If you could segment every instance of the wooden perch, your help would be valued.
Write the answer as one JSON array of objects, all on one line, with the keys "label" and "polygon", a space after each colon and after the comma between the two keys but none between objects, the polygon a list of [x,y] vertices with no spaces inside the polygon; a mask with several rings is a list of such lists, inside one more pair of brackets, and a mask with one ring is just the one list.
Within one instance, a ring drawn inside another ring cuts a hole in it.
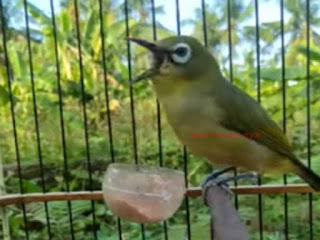
[{"label": "wooden perch", "polygon": [[[16,204],[36,202],[63,201],[86,200],[102,200],[103,198],[102,191],[81,191],[77,192],[60,192],[44,193],[18,194],[11,194],[5,195],[0,197],[0,206],[3,206]],[[320,193],[315,191],[307,185],[301,184],[297,184],[295,185],[271,185],[253,186],[249,186],[229,187],[233,192],[238,195],[272,194],[293,193],[297,194],[316,193]],[[201,196],[201,188],[191,188],[186,192],[186,196],[191,197],[197,197]]]}]

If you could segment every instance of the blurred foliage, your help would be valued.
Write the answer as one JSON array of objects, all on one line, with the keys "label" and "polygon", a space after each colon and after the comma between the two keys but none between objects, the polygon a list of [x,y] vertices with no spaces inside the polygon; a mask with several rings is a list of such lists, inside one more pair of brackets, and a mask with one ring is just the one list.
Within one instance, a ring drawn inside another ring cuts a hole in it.
[{"label": "blurred foliage", "polygon": [[[40,177],[38,144],[35,128],[33,101],[36,100],[40,132],[41,155],[44,166],[44,182],[49,192],[66,190],[65,159],[70,170],[68,178],[71,191],[89,190],[88,172],[83,119],[83,100],[86,105],[93,184],[93,189],[101,189],[101,180],[105,170],[112,161],[133,162],[134,154],[128,80],[144,69],[148,62],[145,51],[131,44],[132,72],[129,76],[127,50],[125,8],[123,1],[103,0],[104,50],[101,43],[99,1],[78,1],[80,16],[79,23],[83,66],[82,73],[80,68],[74,4],[73,0],[60,0],[60,8],[55,0],[56,10],[54,14],[57,34],[58,70],[56,60],[54,30],[51,15],[46,13],[36,5],[28,3],[33,74],[35,85],[36,99],[32,96],[30,65],[25,27],[23,5],[21,1],[2,0],[5,20],[0,23],[6,30],[6,41],[9,59],[8,70],[5,64],[3,34],[1,30],[0,61],[0,146],[5,174],[6,192],[11,193],[20,193],[11,112],[11,103],[16,117],[17,137],[21,162],[24,192],[42,192],[42,181]],[[319,5],[318,1],[310,1],[310,52],[306,47],[306,9],[304,0],[285,0],[285,68],[281,63],[281,29],[279,20],[260,24],[261,72],[261,103],[278,123],[283,126],[283,85],[286,93],[286,132],[297,155],[303,160],[307,161],[307,73],[307,57],[311,58],[309,75],[310,91],[311,156],[313,169],[320,173],[320,40],[318,28],[320,20]],[[233,82],[253,97],[257,98],[256,29],[254,23],[254,1],[232,0],[230,20],[233,60]],[[159,165],[159,160],[156,100],[149,83],[143,83],[133,88],[139,162],[144,164]],[[222,72],[230,78],[228,43],[228,2],[221,0],[206,5],[207,37],[208,47],[220,61]],[[284,201],[282,195],[263,196],[263,230],[265,239],[284,239]],[[130,36],[140,37],[149,40],[153,39],[151,1],[133,0],[128,3]],[[308,201],[306,195],[289,195],[289,229],[290,239],[307,239],[309,235],[308,228]],[[183,170],[183,150],[162,114],[162,146],[164,166]],[[90,201],[74,201],[72,205],[73,223],[76,239],[93,239],[92,211]],[[50,225],[53,239],[70,239],[70,226],[67,202],[49,202]],[[209,212],[200,199],[190,199],[192,239],[209,239]],[[101,201],[95,203],[98,239],[118,239],[117,220]],[[27,204],[27,214],[30,239],[47,239],[46,214],[43,204]],[[239,196],[240,215],[247,224],[253,239],[259,239],[258,197],[254,196]],[[212,168],[204,161],[189,153],[188,164],[188,177],[190,185],[197,186]],[[169,239],[178,240],[186,238],[185,205],[168,222]],[[9,206],[9,213],[12,239],[24,239],[25,235],[21,206]],[[193,29],[193,36],[204,42],[202,15],[202,9],[195,9],[196,19],[182,20],[182,25]],[[140,225],[122,221],[123,239],[141,239]],[[314,195],[313,213],[314,239],[320,239],[320,196]],[[145,225],[145,239],[164,239],[162,223]],[[113,138],[114,160],[110,148],[106,92],[108,94]],[[175,34],[157,21],[157,39]],[[265,175],[262,183],[279,184],[283,182],[282,176]],[[63,154],[61,119],[63,120],[66,139],[66,160]],[[302,182],[297,176],[291,175],[287,177],[290,184]],[[156,16],[164,14],[164,7],[156,7]],[[8,88],[8,79],[12,87],[12,103]],[[61,90],[57,84],[58,76],[61,82]],[[84,81],[84,90],[81,84],[81,76]],[[105,57],[106,65],[102,60],[102,53]],[[62,102],[58,101],[61,93]]]}]

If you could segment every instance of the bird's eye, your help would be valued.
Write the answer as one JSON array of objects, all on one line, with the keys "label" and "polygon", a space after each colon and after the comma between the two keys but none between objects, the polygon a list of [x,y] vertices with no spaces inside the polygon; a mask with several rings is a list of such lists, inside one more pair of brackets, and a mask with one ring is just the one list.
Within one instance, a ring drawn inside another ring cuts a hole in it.
[{"label": "bird's eye", "polygon": [[191,57],[191,49],[189,45],[185,43],[179,43],[174,47],[172,55],[172,59],[175,63],[182,64],[186,63]]},{"label": "bird's eye", "polygon": [[188,50],[187,48],[183,47],[178,47],[175,51],[175,53],[181,57],[183,57],[187,54]]}]

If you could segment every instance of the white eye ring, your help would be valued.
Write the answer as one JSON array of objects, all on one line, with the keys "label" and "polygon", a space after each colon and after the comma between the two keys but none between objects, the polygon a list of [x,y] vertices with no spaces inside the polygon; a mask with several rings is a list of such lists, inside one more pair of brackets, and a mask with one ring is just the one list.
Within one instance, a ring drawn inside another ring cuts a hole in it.
[{"label": "white eye ring", "polygon": [[[173,49],[174,53],[171,54],[173,61],[179,64],[183,64],[187,62],[191,57],[191,49],[189,45],[185,43],[177,43]],[[179,51],[181,52],[176,52]]]}]

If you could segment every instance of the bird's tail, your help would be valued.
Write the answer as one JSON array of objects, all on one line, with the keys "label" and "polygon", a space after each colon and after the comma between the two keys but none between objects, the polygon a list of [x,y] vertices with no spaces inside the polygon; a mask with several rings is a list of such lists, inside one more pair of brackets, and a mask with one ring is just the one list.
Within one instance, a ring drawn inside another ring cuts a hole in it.
[{"label": "bird's tail", "polygon": [[297,168],[296,169],[296,173],[314,189],[314,190],[319,191],[320,191],[320,178],[315,172],[308,168],[302,163],[299,161],[294,161],[295,164]]}]

